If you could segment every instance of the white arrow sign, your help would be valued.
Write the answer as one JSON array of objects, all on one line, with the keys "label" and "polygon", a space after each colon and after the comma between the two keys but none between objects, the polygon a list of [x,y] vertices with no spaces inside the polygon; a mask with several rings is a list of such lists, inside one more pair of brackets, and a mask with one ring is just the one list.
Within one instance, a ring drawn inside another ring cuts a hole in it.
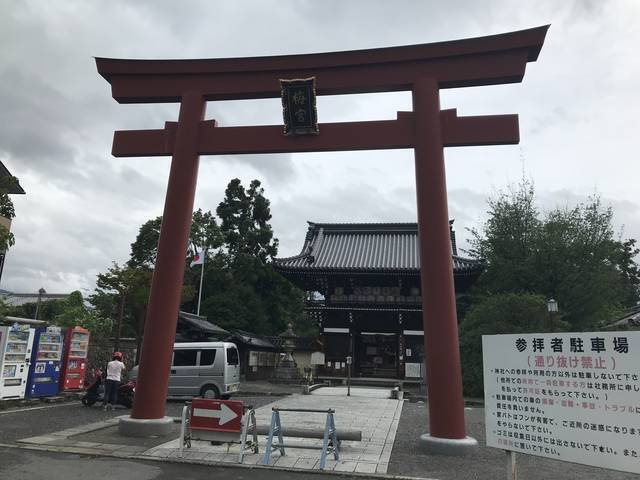
[{"label": "white arrow sign", "polygon": [[194,408],[193,412],[193,416],[195,417],[218,418],[219,425],[222,425],[236,418],[239,415],[227,406],[221,402],[220,406],[220,410],[207,409],[199,408]]}]

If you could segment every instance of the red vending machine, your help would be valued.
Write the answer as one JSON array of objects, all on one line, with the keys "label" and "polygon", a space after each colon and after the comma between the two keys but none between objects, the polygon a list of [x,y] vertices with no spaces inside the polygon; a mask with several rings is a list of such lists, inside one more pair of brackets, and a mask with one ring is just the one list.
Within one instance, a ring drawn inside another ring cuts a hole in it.
[{"label": "red vending machine", "polygon": [[63,364],[62,374],[60,377],[60,390],[77,390],[83,388],[86,371],[88,348],[90,335],[89,331],[81,327],[74,327],[66,330],[65,332]]}]

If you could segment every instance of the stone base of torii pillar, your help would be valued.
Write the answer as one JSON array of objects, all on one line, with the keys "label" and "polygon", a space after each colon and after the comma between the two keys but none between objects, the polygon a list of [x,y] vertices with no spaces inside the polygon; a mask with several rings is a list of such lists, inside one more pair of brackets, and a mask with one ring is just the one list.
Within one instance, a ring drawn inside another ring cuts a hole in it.
[{"label": "stone base of torii pillar", "polygon": [[118,426],[119,435],[131,437],[143,437],[162,436],[170,434],[173,430],[174,417],[168,417],[166,416],[159,419],[138,419],[130,417],[121,417]]},{"label": "stone base of torii pillar", "polygon": [[471,437],[466,437],[462,439],[449,439],[434,437],[427,433],[420,436],[419,441],[419,446],[422,451],[426,453],[431,453],[458,456],[464,456],[475,452],[478,448],[478,441]]}]

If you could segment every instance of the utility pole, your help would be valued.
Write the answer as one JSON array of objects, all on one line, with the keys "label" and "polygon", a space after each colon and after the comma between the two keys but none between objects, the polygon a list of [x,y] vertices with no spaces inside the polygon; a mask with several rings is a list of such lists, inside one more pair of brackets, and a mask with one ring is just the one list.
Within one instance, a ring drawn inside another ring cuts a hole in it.
[{"label": "utility pole", "polygon": [[38,297],[34,319],[37,320],[38,318],[39,311],[42,297],[46,293],[45,289],[41,287],[38,292]]},{"label": "utility pole", "polygon": [[347,360],[347,388],[348,386],[347,396],[350,396],[351,378],[351,376],[352,356],[348,356],[346,360]]},{"label": "utility pole", "polygon": [[120,342],[122,326],[124,313],[124,309],[126,296],[126,289],[123,289],[121,296],[118,319],[117,321],[115,338],[114,345],[114,351],[118,351],[120,347]]},{"label": "utility pole", "polygon": [[552,298],[547,301],[547,307],[549,322],[549,329],[551,332],[555,332],[555,316],[558,311],[558,302]]}]

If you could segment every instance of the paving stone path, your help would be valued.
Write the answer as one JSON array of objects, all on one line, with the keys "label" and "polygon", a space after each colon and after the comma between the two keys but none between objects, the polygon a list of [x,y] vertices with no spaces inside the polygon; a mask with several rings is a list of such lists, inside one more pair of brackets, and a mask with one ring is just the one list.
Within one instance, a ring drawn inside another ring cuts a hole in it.
[{"label": "paving stone path", "polygon": [[[329,388],[315,390],[312,395],[295,395],[278,400],[268,405],[256,409],[256,418],[258,425],[270,425],[273,405],[283,408],[323,409],[331,408],[335,410],[335,423],[338,430],[345,429],[362,431],[362,441],[342,441],[339,460],[334,460],[332,455],[328,456],[325,469],[346,472],[375,473],[386,473],[402,410],[403,402],[391,399],[389,389],[351,388],[351,396],[346,396],[346,387]],[[277,466],[299,469],[319,469],[321,439],[305,439],[285,437],[285,445],[292,444],[292,448],[286,448],[284,457],[278,451],[273,452],[270,463]],[[193,441],[191,449],[185,450],[184,456],[188,459],[230,463],[237,462],[239,446],[215,446],[203,441]],[[281,412],[281,423],[285,432],[288,427],[303,427],[323,431],[327,415],[299,412]],[[173,458],[179,456],[179,440],[173,440],[141,453],[146,456]],[[259,436],[260,454],[245,454],[243,464],[261,464],[267,437]],[[319,449],[307,449],[295,448],[296,445],[313,446]]]}]

